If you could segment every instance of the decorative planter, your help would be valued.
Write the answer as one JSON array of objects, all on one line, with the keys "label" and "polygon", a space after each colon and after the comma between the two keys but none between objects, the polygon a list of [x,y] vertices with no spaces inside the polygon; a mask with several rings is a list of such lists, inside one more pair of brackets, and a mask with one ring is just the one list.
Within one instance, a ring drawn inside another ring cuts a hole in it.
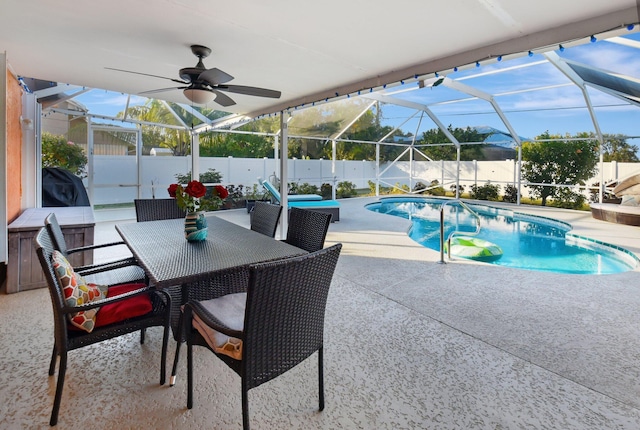
[{"label": "decorative planter", "polygon": [[208,231],[206,218],[201,210],[197,212],[188,212],[185,217],[185,226],[184,230],[187,241],[192,242],[196,242],[206,240]]},{"label": "decorative planter", "polygon": [[246,201],[246,205],[247,213],[251,213],[252,210],[255,205],[256,200],[254,199],[247,199]]}]

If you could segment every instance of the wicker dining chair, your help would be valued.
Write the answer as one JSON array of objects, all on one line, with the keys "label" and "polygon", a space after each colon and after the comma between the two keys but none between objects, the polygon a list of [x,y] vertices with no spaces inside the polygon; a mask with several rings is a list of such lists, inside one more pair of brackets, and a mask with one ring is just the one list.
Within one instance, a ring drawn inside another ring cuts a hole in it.
[{"label": "wicker dining chair", "polygon": [[171,219],[182,218],[186,217],[186,211],[178,207],[176,198],[166,198],[164,199],[135,199],[134,202],[136,214],[136,218],[138,222]]},{"label": "wicker dining chair", "polygon": [[[297,257],[252,265],[249,270],[249,280],[246,292],[227,295],[214,299],[202,301],[190,301],[185,305],[183,323],[187,323],[188,409],[193,408],[193,345],[205,346],[241,377],[243,428],[249,430],[248,391],[283,374],[318,351],[319,410],[324,410],[323,339],[325,311],[328,293],[342,245],[337,244],[316,252]],[[217,337],[221,334],[228,337],[222,341]]]},{"label": "wicker dining chair", "polygon": [[[187,212],[178,206],[176,198],[167,198],[157,199],[134,199],[137,222],[141,222],[161,220],[185,218]],[[172,299],[176,303],[182,303],[182,286],[178,285],[166,288]],[[172,318],[176,326],[179,319],[179,310],[174,306]]]},{"label": "wicker dining chair", "polygon": [[[164,327],[160,369],[160,385],[165,383],[167,345],[170,327],[170,297],[166,292],[152,288],[140,283],[135,284],[109,285],[105,298],[74,306],[68,304],[65,289],[59,280],[60,268],[57,275],[53,260],[55,250],[51,238],[46,229],[42,228],[34,238],[34,246],[49,289],[53,308],[54,326],[54,345],[48,375],[54,376],[57,360],[59,356],[58,376],[53,407],[49,424],[54,427],[57,423],[67,366],[67,356],[69,351],[91,345],[129,333],[155,326]],[[81,311],[86,312],[99,307],[95,319],[95,327],[89,332],[71,326],[70,317]]]},{"label": "wicker dining chair", "polygon": [[323,248],[326,236],[331,220],[332,215],[328,213],[314,211],[310,209],[302,209],[294,207],[290,209],[289,220],[285,242],[309,252],[314,252]]},{"label": "wicker dining chair", "polygon": [[[96,264],[74,267],[75,271],[87,279],[88,282],[104,285],[108,285],[139,282],[144,282],[145,278],[144,270],[138,265],[135,259],[131,256],[126,258]],[[97,249],[115,246],[125,246],[123,241],[91,245],[74,248],[68,248],[63,232],[57,220],[55,213],[50,213],[45,219],[45,226],[50,236],[54,249],[59,251],[67,258],[76,253],[91,251]]]},{"label": "wicker dining chair", "polygon": [[273,238],[275,235],[282,210],[282,206],[271,204],[267,202],[256,201],[253,209],[250,214],[251,219],[250,221],[252,230]]}]

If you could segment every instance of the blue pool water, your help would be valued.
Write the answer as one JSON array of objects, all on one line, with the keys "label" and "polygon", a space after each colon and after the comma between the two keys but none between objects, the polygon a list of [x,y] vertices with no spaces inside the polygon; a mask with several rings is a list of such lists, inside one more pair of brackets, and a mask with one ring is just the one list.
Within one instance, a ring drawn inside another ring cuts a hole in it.
[{"label": "blue pool water", "polygon": [[[638,263],[638,258],[632,253],[622,248],[584,237],[570,234],[571,225],[557,220],[518,213],[513,211],[484,205],[466,203],[481,219],[481,231],[476,237],[499,245],[503,251],[503,256],[491,264],[523,269],[576,274],[609,274],[623,272],[634,269]],[[423,246],[440,251],[440,208],[445,199],[425,198],[388,197],[366,206],[370,210],[409,219],[413,222],[408,235]],[[445,205],[445,241],[452,231],[476,232],[476,218],[456,203]]]}]

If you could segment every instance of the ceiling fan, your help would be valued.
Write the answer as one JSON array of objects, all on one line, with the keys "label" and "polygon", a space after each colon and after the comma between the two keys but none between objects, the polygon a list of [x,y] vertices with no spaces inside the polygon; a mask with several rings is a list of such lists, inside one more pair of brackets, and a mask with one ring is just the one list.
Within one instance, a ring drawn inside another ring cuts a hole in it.
[{"label": "ceiling fan", "polygon": [[108,67],[106,69],[170,80],[183,85],[174,87],[164,88],[141,92],[140,95],[145,95],[174,90],[182,88],[184,96],[194,103],[204,104],[214,101],[225,108],[236,104],[234,100],[221,92],[228,92],[259,97],[280,98],[282,92],[273,90],[255,87],[225,84],[235,78],[219,69],[215,68],[207,69],[204,65],[202,59],[208,57],[212,50],[202,45],[191,45],[191,52],[198,57],[198,62],[195,67],[187,67],[179,70],[180,79],[171,78],[150,74]]}]

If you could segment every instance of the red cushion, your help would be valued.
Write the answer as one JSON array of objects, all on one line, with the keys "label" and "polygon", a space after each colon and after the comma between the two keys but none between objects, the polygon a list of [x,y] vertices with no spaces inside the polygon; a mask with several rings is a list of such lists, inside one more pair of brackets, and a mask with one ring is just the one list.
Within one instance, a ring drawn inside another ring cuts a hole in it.
[{"label": "red cushion", "polygon": [[[96,327],[104,326],[132,318],[144,315],[152,311],[152,306],[150,298],[148,294],[143,294],[122,301],[105,305],[101,307],[96,316]],[[138,289],[145,287],[145,285],[140,283],[125,284],[108,287],[107,298],[116,296]]]}]

